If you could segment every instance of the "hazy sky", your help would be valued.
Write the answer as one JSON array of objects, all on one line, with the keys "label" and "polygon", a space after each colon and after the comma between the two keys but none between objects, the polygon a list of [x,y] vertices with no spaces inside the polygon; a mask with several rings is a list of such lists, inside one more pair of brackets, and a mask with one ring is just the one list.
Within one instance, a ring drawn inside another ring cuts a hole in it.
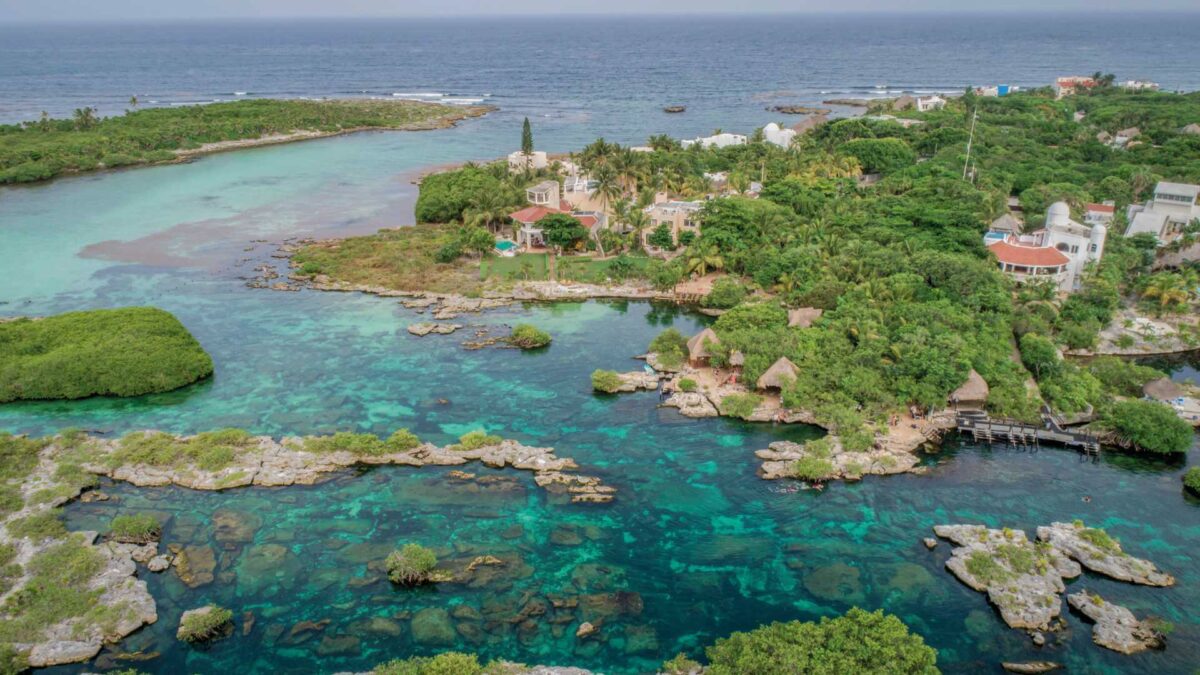
[{"label": "hazy sky", "polygon": [[869,12],[975,11],[982,12],[1065,11],[1196,11],[1196,0],[906,0],[899,2],[892,0],[41,0],[0,0],[0,23],[11,21],[83,21],[140,19],[321,17],[432,16],[551,14],[594,13],[598,14],[669,13]]}]

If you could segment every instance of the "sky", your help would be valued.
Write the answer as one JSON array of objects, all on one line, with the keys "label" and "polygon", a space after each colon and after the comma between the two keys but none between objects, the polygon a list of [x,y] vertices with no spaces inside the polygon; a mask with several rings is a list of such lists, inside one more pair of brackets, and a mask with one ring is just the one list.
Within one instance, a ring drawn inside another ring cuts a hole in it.
[{"label": "sky", "polygon": [[392,17],[427,17],[484,15],[657,14],[733,13],[748,14],[810,12],[994,12],[1198,11],[1196,0],[649,0],[42,0],[0,0],[0,23],[31,21],[106,21],[241,18]]}]

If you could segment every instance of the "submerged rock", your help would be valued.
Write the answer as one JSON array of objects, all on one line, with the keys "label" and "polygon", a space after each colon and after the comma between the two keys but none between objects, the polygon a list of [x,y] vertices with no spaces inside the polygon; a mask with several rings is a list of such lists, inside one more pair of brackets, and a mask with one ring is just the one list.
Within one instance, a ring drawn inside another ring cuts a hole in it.
[{"label": "submerged rock", "polygon": [[216,560],[214,550],[209,546],[203,545],[189,545],[178,551],[173,562],[176,573],[182,582],[190,588],[196,588],[213,582]]},{"label": "submerged rock", "polygon": [[1131,611],[1124,607],[1106,601],[1098,595],[1082,591],[1068,595],[1068,601],[1071,606],[1095,623],[1092,633],[1094,643],[1124,654],[1133,654],[1149,649],[1163,648],[1165,641],[1164,635],[1150,622],[1138,620]]},{"label": "submerged rock", "polygon": [[449,323],[423,322],[411,324],[406,328],[409,333],[420,337],[431,333],[442,334],[450,334],[459,329],[463,328],[463,324]]},{"label": "submerged rock", "polygon": [[1126,582],[1154,586],[1171,586],[1176,580],[1170,575],[1159,570],[1152,562],[1134,557],[1124,552],[1118,542],[1099,529],[1089,528],[1078,522],[1074,524],[1055,522],[1050,525],[1036,528],[1038,538],[1068,555],[1089,570]]},{"label": "submerged rock", "polygon": [[441,608],[426,608],[416,612],[412,619],[411,630],[414,641],[420,645],[448,647],[453,645],[457,634],[448,612]]}]

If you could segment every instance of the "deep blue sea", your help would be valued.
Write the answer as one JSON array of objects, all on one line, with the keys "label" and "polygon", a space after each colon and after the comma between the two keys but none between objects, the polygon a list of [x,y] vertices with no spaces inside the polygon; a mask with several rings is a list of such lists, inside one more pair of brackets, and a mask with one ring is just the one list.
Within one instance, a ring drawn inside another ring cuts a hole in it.
[{"label": "deep blue sea", "polygon": [[[807,17],[208,23],[196,25],[0,26],[0,120],[17,121],[89,105],[117,115],[133,94],[145,105],[166,106],[256,96],[404,96],[498,105],[501,111],[433,133],[375,132],[207,156],[189,163],[74,176],[34,186],[0,187],[0,317],[152,304],[174,312],[215,358],[213,379],[157,396],[0,405],[0,432],[43,434],[74,426],[111,436],[146,427],[187,434],[231,425],[274,436],[408,428],[439,444],[475,428],[555,449],[619,490],[611,506],[569,505],[539,489],[525,473],[472,468],[498,484],[455,481],[444,469],[349,471],[320,486],[209,492],[105,484],[110,501],[67,506],[70,529],[104,529],[116,514],[152,511],[164,521],[164,543],[214,548],[220,569],[214,582],[188,589],[175,574],[142,572],[158,605],[159,621],[64,674],[130,667],[149,673],[293,673],[363,671],[382,661],[451,648],[530,663],[582,666],[611,675],[647,673],[681,650],[696,657],[716,638],[766,622],[836,615],[855,605],[895,613],[939,651],[938,664],[947,674],[998,672],[1000,661],[1054,660],[1074,673],[1193,674],[1200,654],[1200,501],[1181,492],[1180,475],[1200,458],[1161,461],[1110,453],[1094,463],[1062,448],[1028,452],[949,439],[942,452],[924,459],[929,471],[794,493],[757,477],[754,451],[775,440],[811,438],[814,428],[689,419],[656,406],[655,393],[596,396],[588,383],[592,369],[640,369],[633,358],[665,326],[694,334],[707,319],[680,308],[632,302],[531,305],[461,318],[472,327],[534,322],[555,336],[546,351],[463,350],[460,336],[411,337],[405,327],[428,318],[388,297],[249,289],[244,282],[289,237],[351,235],[412,223],[413,177],[432,166],[499,156],[518,147],[521,117],[530,116],[539,149],[574,150],[598,136],[630,144],[653,134],[696,135],[714,130],[746,131],[781,118],[770,105],[960,89],[970,84],[1046,85],[1058,74],[1112,71],[1121,79],[1150,78],[1171,89],[1200,89],[1200,15],[1058,16],[1021,17]],[[944,571],[948,545],[929,551],[919,542],[936,523],[965,522],[1021,528],[1077,519],[1108,529],[1134,555],[1150,558],[1180,581],[1169,589],[1135,587],[1087,573],[1070,584],[1176,625],[1166,649],[1127,657],[1091,644],[1090,626],[1074,613],[1043,649],[1004,625],[987,601]],[[371,580],[367,565],[410,540],[435,547],[444,561],[491,554],[512,562],[489,583],[409,591]],[[240,628],[234,636],[201,650],[173,638],[182,611],[212,601],[233,609]],[[537,622],[509,623],[525,603],[552,596],[578,601],[579,610],[548,612]],[[222,542],[212,526],[218,510],[246,524],[250,542]],[[451,611],[456,621],[445,639],[423,640],[413,626]],[[328,622],[316,638],[289,635],[299,621]],[[581,621],[600,623],[595,639],[574,638]],[[1166,362],[1181,377],[1196,376],[1197,362]],[[662,113],[668,103],[689,106],[681,116]]]},{"label": "deep blue sea", "polygon": [[[1114,72],[1122,79],[1152,79],[1171,89],[1200,89],[1200,14],[1087,15],[804,15],[753,17],[504,18],[500,19],[210,22],[197,24],[4,25],[0,16],[0,121],[35,119],[42,110],[59,117],[88,104],[107,114],[121,113],[135,94],[143,106],[199,103],[248,96],[286,97],[409,96],[464,102],[487,101],[504,109],[497,122],[526,115],[539,121],[541,138],[564,150],[601,136],[624,143],[641,142],[651,133],[706,134],[717,128],[746,131],[782,117],[765,109],[782,103],[814,103],[826,98],[894,95],[903,92],[961,91],[965,86],[1001,83],[1044,87],[1058,74]],[[685,115],[665,115],[660,108],[673,103],[690,107]]]}]

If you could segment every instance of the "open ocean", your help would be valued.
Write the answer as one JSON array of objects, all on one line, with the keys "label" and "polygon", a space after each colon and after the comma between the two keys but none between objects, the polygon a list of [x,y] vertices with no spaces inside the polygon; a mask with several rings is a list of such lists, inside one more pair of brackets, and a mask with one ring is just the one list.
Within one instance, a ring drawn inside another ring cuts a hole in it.
[{"label": "open ocean", "polygon": [[[486,102],[502,107],[504,119],[529,115],[543,130],[541,137],[572,147],[601,135],[624,143],[639,142],[655,132],[696,135],[718,128],[745,131],[783,117],[766,109],[775,104],[818,102],[826,98],[895,95],[904,92],[958,92],[968,85],[1006,83],[1027,86],[1046,85],[1059,74],[1115,72],[1119,79],[1153,79],[1169,89],[1200,89],[1200,14],[1101,14],[1087,15],[796,15],[742,18],[727,16],[602,17],[405,20],[255,21],[156,24],[54,25],[0,24],[0,122],[35,119],[44,110],[57,117],[89,104],[107,115],[123,112],[133,94],[145,105],[167,106],[235,99],[241,96],[280,97],[404,96],[463,103]],[[673,103],[690,107],[685,115],[665,115],[660,108]]]}]

